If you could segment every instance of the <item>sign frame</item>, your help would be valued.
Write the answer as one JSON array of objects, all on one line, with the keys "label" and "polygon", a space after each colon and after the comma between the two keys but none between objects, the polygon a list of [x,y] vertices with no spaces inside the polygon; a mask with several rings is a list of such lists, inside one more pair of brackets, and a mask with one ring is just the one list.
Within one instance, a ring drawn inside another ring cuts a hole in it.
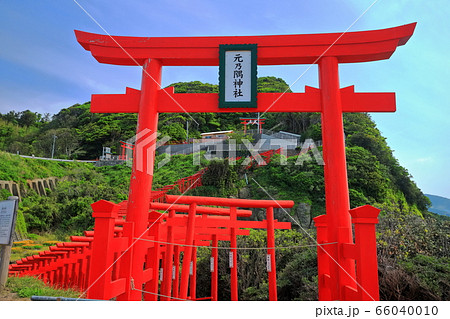
[{"label": "sign frame", "polygon": [[[257,108],[257,44],[220,44],[219,47],[219,108]],[[250,69],[250,82],[251,80],[250,89],[250,101],[227,101],[226,98],[225,87],[226,77],[226,65],[225,60],[226,52],[230,51],[250,51],[251,62]]]},{"label": "sign frame", "polygon": [[7,225],[3,225],[3,229],[4,231],[6,227],[6,232],[7,232],[6,236],[4,236],[0,237],[0,246],[3,245],[10,246],[12,243],[12,239],[15,227],[17,215],[17,201],[14,199],[9,199],[4,201],[0,201],[0,207],[4,204],[8,206],[10,205],[13,207],[5,207],[10,209],[12,211],[8,213],[11,215],[7,217],[9,220]]}]

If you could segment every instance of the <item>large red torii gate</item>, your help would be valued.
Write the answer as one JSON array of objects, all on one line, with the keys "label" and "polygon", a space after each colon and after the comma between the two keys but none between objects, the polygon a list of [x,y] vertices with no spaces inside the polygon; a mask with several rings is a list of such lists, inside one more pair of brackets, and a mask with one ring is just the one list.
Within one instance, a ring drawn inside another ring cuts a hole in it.
[{"label": "large red torii gate", "polygon": [[[329,293],[326,298],[333,300],[343,300],[343,287],[355,287],[355,263],[344,257],[343,247],[353,242],[350,214],[342,112],[395,112],[395,93],[356,93],[353,86],[345,88],[339,86],[338,64],[376,61],[390,58],[397,47],[405,44],[413,34],[416,23],[380,30],[340,33],[296,35],[210,37],[133,37],[111,36],[75,31],[78,42],[93,55],[98,62],[118,65],[143,66],[141,90],[127,88],[125,94],[92,95],[91,111],[101,113],[139,113],[135,158],[140,158],[142,163],[147,163],[147,169],[141,170],[134,160],[129,196],[127,220],[134,223],[134,236],[139,237],[146,229],[146,215],[150,202],[158,113],[183,112],[267,112],[321,112],[327,222],[327,238],[329,242],[338,242],[337,247],[327,250],[334,261],[330,264]],[[219,108],[218,93],[175,94],[173,88],[160,89],[162,66],[219,66],[219,44],[243,44],[254,43],[258,46],[257,65],[319,64],[319,89],[306,87],[304,93],[258,93],[256,108]],[[133,251],[133,265],[132,273],[136,284],[140,284],[139,275],[145,253],[137,242]],[[140,298],[136,292],[136,301]]]}]

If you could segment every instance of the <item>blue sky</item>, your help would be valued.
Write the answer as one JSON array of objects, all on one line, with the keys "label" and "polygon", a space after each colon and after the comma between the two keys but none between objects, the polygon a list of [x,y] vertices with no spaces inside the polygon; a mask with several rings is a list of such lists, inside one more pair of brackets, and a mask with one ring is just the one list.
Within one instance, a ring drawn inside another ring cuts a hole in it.
[{"label": "blue sky", "polygon": [[[61,108],[88,101],[92,93],[124,93],[125,86],[140,88],[141,70],[137,67],[125,67],[99,64],[75,41],[74,29],[98,33],[105,33],[80,7],[81,5],[109,34],[136,36],[189,36],[289,34],[344,32],[375,0],[339,1],[335,0],[295,1],[198,1],[154,1],[134,0],[118,2],[103,0],[92,1],[80,0],[75,1],[25,0],[20,1],[0,1],[0,112],[31,110],[36,112],[56,114]],[[407,168],[420,188],[425,192],[450,198],[450,171],[448,167],[450,126],[448,94],[450,70],[449,53],[450,8],[447,1],[379,0],[348,31],[380,29],[414,22],[418,23],[415,33],[407,44],[399,48],[389,60],[340,66],[341,87],[354,85],[357,92],[397,92],[397,112],[371,115],[402,165]],[[304,76],[298,79],[308,65],[259,67],[259,76],[272,75],[282,78],[292,85],[293,92],[303,92],[305,85],[318,86],[317,66],[312,66]],[[198,80],[217,84],[218,72],[216,67],[165,67],[163,74],[163,86],[180,81]]]}]

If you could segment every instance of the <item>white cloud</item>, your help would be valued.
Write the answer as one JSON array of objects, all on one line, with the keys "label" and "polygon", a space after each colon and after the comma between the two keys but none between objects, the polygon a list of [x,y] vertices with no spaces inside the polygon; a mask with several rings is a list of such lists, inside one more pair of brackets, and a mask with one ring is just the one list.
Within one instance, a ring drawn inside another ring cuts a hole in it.
[{"label": "white cloud", "polygon": [[416,158],[415,161],[419,163],[429,163],[434,161],[435,160],[431,157],[425,157],[421,158]]}]

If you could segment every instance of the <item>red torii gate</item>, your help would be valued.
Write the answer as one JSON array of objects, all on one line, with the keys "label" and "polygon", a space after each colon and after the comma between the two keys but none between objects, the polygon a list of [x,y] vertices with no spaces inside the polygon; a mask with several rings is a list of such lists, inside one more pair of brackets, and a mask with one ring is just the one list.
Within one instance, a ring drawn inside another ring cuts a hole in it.
[{"label": "red torii gate", "polygon": [[[212,240],[212,255],[214,259],[214,267],[211,287],[213,300],[217,300],[218,274],[217,266],[218,254],[218,240],[230,241],[230,260],[233,266],[230,266],[231,301],[238,301],[237,239],[237,235],[249,235],[249,228],[254,228],[267,229],[267,238],[268,264],[271,270],[268,270],[269,292],[269,300],[277,300],[276,279],[275,244],[275,240],[274,229],[290,229],[290,223],[280,222],[274,219],[274,215],[273,208],[274,202],[265,200],[247,200],[193,196],[184,196],[180,198],[176,195],[166,195],[167,201],[173,205],[168,204],[152,203],[151,207],[155,209],[162,209],[183,211],[182,205],[178,205],[173,203],[186,204],[190,204],[183,209],[190,212],[190,207],[194,204],[218,206],[230,206],[229,210],[224,213],[225,216],[217,216],[214,218],[201,218],[197,221],[188,217],[186,237],[181,240],[188,245],[185,248],[185,255],[182,262],[189,264],[195,254],[192,254],[193,247],[189,246],[194,244],[195,238],[200,239],[204,235],[208,236],[203,239]],[[236,205],[246,208],[252,208],[254,207],[265,208],[267,212],[266,220],[259,221],[237,220],[238,215],[245,216],[245,211],[237,211]],[[186,298],[187,290],[187,280],[184,285],[181,283],[180,292],[181,298]],[[279,201],[279,207],[292,207],[294,203],[291,201]],[[178,220],[173,219],[168,226],[184,226],[183,220]],[[216,215],[221,215],[217,212],[217,208],[201,207],[200,209],[206,212],[210,209]],[[183,271],[180,276],[187,278],[187,268],[183,267]],[[194,236],[196,226],[202,228],[198,235]],[[176,242],[177,238],[170,241],[168,236],[168,242]],[[170,263],[171,259],[166,257],[166,262]],[[221,229],[218,228],[228,228],[231,230]],[[219,237],[221,233],[223,237]]]},{"label": "red torii gate", "polygon": [[121,153],[121,154],[119,157],[120,160],[128,160],[127,151],[128,150],[132,151],[134,147],[134,144],[128,142],[122,141],[120,141]]},{"label": "red torii gate", "polygon": [[257,124],[258,126],[258,132],[261,133],[262,133],[262,125],[264,124],[265,120],[266,119],[260,118],[240,118],[241,122],[244,126],[244,135],[246,132],[247,125]]},{"label": "red torii gate", "polygon": [[[344,300],[343,287],[355,287],[355,263],[344,257],[342,246],[353,243],[352,235],[345,152],[342,112],[395,112],[395,93],[356,93],[353,86],[341,89],[339,85],[338,64],[376,61],[390,58],[397,47],[405,44],[413,34],[416,23],[381,30],[341,33],[295,35],[260,36],[200,37],[135,37],[111,36],[75,31],[78,42],[95,57],[98,62],[118,65],[143,66],[141,90],[127,88],[125,94],[92,95],[91,112],[104,113],[139,113],[135,157],[147,164],[146,169],[140,169],[134,160],[129,196],[127,221],[134,223],[134,236],[139,237],[145,230],[152,182],[158,113],[185,112],[248,112],[249,108],[219,108],[218,93],[175,94],[173,88],[160,89],[162,66],[219,66],[219,45],[256,43],[258,47],[257,65],[319,64],[319,89],[306,86],[304,93],[258,93],[257,98],[257,107],[250,112],[321,112],[327,222],[327,241],[339,243],[328,251],[331,257],[329,273],[330,300]],[[133,274],[136,284],[140,284],[141,262],[145,254],[138,242],[133,251]],[[140,299],[139,293],[135,292],[135,301]]]}]

